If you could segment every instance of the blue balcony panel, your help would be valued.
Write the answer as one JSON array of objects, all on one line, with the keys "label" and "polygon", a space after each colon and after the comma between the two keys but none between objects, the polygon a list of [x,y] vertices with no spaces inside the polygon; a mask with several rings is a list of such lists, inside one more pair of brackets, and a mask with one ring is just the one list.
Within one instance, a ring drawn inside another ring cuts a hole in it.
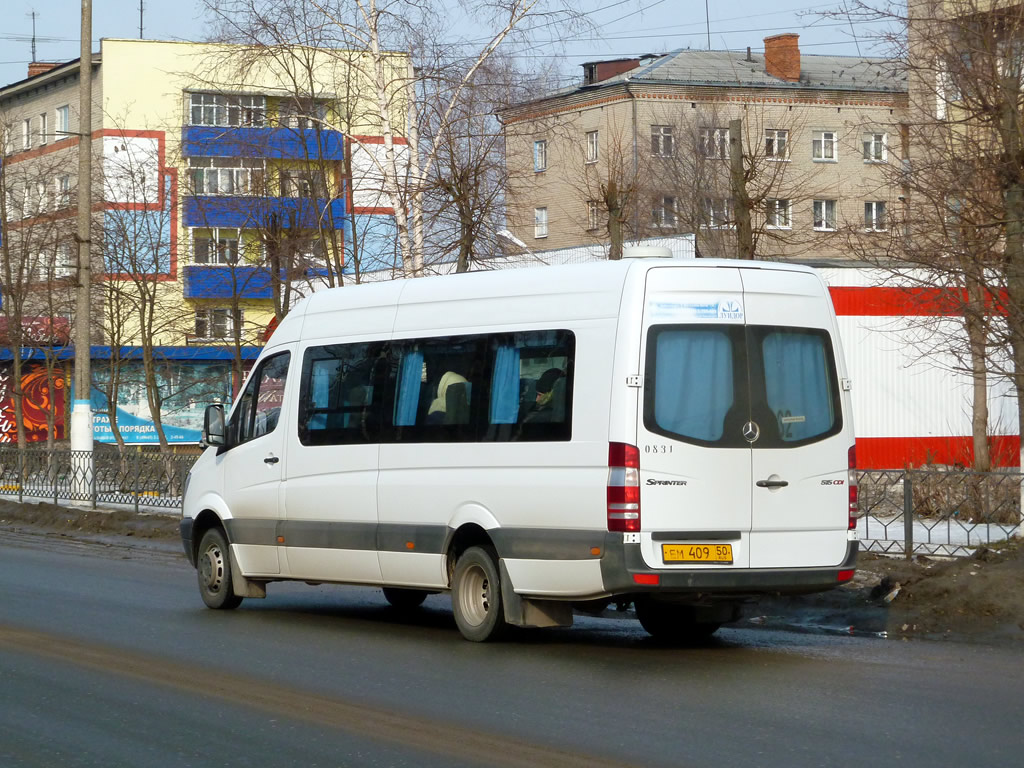
[{"label": "blue balcony panel", "polygon": [[208,265],[185,265],[184,270],[184,279],[183,294],[185,299],[229,299],[235,296],[244,299],[273,299],[272,286],[272,272],[265,267],[249,266]]},{"label": "blue balcony panel", "polygon": [[319,226],[325,229],[345,230],[346,224],[346,207],[344,198],[334,199],[276,198],[249,196],[193,196],[184,198],[184,223],[186,227],[266,228],[278,225],[284,228],[315,229]]},{"label": "blue balcony panel", "polygon": [[182,128],[182,151],[185,157],[233,157],[299,160],[322,158],[334,161],[342,161],[344,153],[344,135],[338,131],[329,130],[297,129],[278,127],[233,127],[187,126]]}]

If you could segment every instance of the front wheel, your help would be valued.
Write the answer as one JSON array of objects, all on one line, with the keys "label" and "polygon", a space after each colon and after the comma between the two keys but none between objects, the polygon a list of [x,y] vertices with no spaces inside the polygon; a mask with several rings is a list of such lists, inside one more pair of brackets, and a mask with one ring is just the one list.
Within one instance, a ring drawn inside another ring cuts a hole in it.
[{"label": "front wheel", "polygon": [[218,528],[211,528],[202,537],[198,551],[197,564],[198,583],[201,596],[207,606],[214,609],[234,609],[241,604],[242,598],[235,595],[233,590],[229,546],[222,530]]},{"label": "front wheel", "polygon": [[456,623],[464,638],[474,642],[483,642],[498,639],[507,629],[504,613],[496,554],[490,548],[470,547],[456,561],[452,584],[452,605]]}]

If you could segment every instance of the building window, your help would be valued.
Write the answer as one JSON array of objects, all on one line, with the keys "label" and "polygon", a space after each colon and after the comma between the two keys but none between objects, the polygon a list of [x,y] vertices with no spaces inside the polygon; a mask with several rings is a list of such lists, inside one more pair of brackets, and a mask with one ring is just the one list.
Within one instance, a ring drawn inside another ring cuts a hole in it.
[{"label": "building window", "polygon": [[214,265],[237,264],[239,255],[239,238],[236,230],[221,230],[215,229],[208,235],[193,235],[193,245],[194,263],[199,264]]},{"label": "building window", "polygon": [[548,211],[546,207],[535,208],[535,229],[534,238],[545,238],[548,234]]},{"label": "building window", "polygon": [[814,131],[812,141],[812,159],[816,161],[827,161],[829,162],[837,160],[837,145],[835,132],[829,131]]},{"label": "building window", "polygon": [[700,128],[699,147],[700,154],[707,158],[726,159],[729,157],[729,136],[727,128]]},{"label": "building window", "polygon": [[597,162],[599,155],[599,131],[590,131],[586,133],[586,163],[593,163]]},{"label": "building window", "polygon": [[600,228],[600,207],[598,201],[588,201],[587,203],[588,231],[593,231]]},{"label": "building window", "polygon": [[863,158],[865,162],[884,162],[887,158],[887,135],[884,133],[868,133],[863,135],[862,139],[863,153]]},{"label": "building window", "polygon": [[789,130],[783,130],[767,129],[765,132],[765,154],[767,158],[774,160],[789,160],[788,147]]},{"label": "building window", "polygon": [[56,206],[58,209],[70,207],[70,175],[66,174],[58,176],[55,183],[56,195]]},{"label": "building window", "polygon": [[835,231],[837,228],[837,200],[813,200],[813,207],[814,229],[821,231]]},{"label": "building window", "polygon": [[39,120],[39,144],[44,146],[47,142],[47,113],[40,113]]},{"label": "building window", "polygon": [[731,228],[733,224],[732,209],[732,201],[728,198],[704,198],[703,202],[704,220],[705,227],[716,228]]},{"label": "building window", "polygon": [[280,102],[278,119],[280,126],[296,130],[311,130],[318,127],[325,127],[327,120],[327,105],[323,102],[306,99],[300,99]]},{"label": "building window", "polygon": [[328,197],[326,190],[326,184],[322,174],[315,172],[291,170],[280,170],[281,197],[286,197],[310,199],[323,199]]},{"label": "building window", "polygon": [[32,145],[31,119],[24,119],[22,122],[22,145],[24,150],[31,149]]},{"label": "building window", "polygon": [[886,221],[886,205],[884,201],[870,201],[864,203],[864,221],[865,229],[871,231],[886,231],[888,227]]},{"label": "building window", "polygon": [[792,201],[788,199],[768,199],[766,202],[766,225],[770,228],[791,228],[792,224],[791,215]]},{"label": "building window", "polygon": [[205,340],[226,340],[233,337],[236,325],[241,328],[242,320],[242,309],[237,309],[237,315],[233,315],[231,308],[205,308],[196,310],[195,317],[195,338]]},{"label": "building window", "polygon": [[57,138],[63,138],[70,134],[70,118],[69,105],[64,105],[55,110],[56,121],[55,122],[55,133]]},{"label": "building window", "polygon": [[189,163],[192,179],[194,194],[201,195],[234,194],[257,194],[263,187],[264,172],[262,159],[228,158],[190,158]]},{"label": "building window", "polygon": [[191,113],[190,117],[192,125],[218,126],[262,126],[265,122],[265,98],[261,96],[231,96],[207,93],[191,93],[190,98]]},{"label": "building window", "polygon": [[534,142],[534,168],[535,172],[541,172],[547,169],[547,140],[538,140]]},{"label": "building window", "polygon": [[673,126],[651,125],[651,151],[653,156],[666,157],[672,157],[674,153]]},{"label": "building window", "polygon": [[57,248],[54,275],[55,278],[65,278],[73,276],[74,271],[76,267],[76,255],[73,246],[68,243],[60,243]]},{"label": "building window", "polygon": [[672,196],[659,196],[655,201],[652,211],[652,225],[655,227],[675,227],[677,222],[676,207],[676,198]]}]

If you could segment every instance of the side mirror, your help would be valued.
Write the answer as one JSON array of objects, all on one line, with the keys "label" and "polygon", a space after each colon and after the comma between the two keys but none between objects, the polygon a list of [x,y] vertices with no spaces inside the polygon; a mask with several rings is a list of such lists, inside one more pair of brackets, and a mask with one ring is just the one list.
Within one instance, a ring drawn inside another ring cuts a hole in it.
[{"label": "side mirror", "polygon": [[209,446],[222,446],[226,445],[226,437],[224,408],[222,404],[207,405],[204,416],[203,439],[204,443]]}]

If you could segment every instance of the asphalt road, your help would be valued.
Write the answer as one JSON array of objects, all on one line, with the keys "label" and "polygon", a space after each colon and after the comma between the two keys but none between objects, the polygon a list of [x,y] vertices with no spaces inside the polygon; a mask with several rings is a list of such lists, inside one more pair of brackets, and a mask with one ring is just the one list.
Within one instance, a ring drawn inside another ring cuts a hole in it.
[{"label": "asphalt road", "polygon": [[411,619],[389,608],[378,591],[364,588],[272,584],[267,601],[247,600],[237,612],[210,612],[199,600],[192,569],[176,555],[0,533],[0,767],[20,766],[305,766],[772,766],[1019,766],[1024,718],[1024,655],[1005,648],[725,629],[706,648],[666,649],[653,644],[635,622],[583,619],[571,630],[521,632],[510,642],[484,646],[463,641],[454,626],[447,596],[435,596]]}]

